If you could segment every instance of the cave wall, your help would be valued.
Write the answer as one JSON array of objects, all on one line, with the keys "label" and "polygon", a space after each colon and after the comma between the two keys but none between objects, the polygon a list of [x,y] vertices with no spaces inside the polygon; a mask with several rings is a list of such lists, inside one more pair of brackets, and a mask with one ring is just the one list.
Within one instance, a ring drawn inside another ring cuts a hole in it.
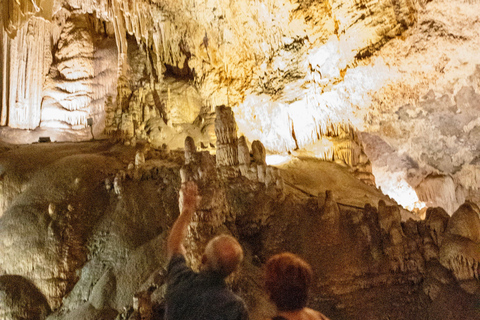
[{"label": "cave wall", "polygon": [[[217,1],[69,1],[2,1],[1,63],[2,67],[0,125],[13,128],[85,131],[88,117],[94,119],[95,135],[105,133],[120,145],[55,148],[31,152],[8,147],[0,165],[2,274],[19,274],[33,283],[46,298],[33,301],[41,318],[52,307],[51,319],[135,317],[140,301],[160,312],[163,292],[164,238],[177,213],[176,194],[182,176],[199,180],[208,195],[189,235],[190,259],[195,266],[207,236],[222,231],[238,236],[248,252],[244,270],[229,284],[246,298],[256,319],[271,314],[272,308],[261,290],[261,267],[270,254],[287,249],[306,256],[319,273],[311,305],[325,311],[333,319],[407,319],[478,319],[478,208],[470,201],[478,200],[477,136],[478,80],[478,19],[468,12],[478,12],[478,3],[458,1],[308,1],[228,3]],[[269,152],[288,152],[298,158],[320,158],[348,166],[315,172],[309,162],[303,169],[320,174],[321,182],[298,178],[290,166],[280,174],[291,179],[282,184],[279,171],[251,159],[249,144],[259,140]],[[416,201],[445,208],[420,212],[426,221],[401,221],[402,210],[394,201],[406,206]],[[222,105],[232,106],[236,123],[217,130],[215,110]],[[319,194],[317,183],[332,185],[341,184],[340,202]],[[170,151],[184,146],[186,136],[196,137],[189,157]],[[4,304],[12,318],[29,310],[10,302]],[[0,279],[6,297],[16,296],[9,277]],[[351,173],[367,184],[342,183]],[[146,163],[133,161],[138,150],[146,153]],[[238,128],[240,135],[218,138],[217,132],[232,132]],[[395,200],[378,194],[375,183]],[[354,207],[343,200],[356,196]],[[365,201],[374,192],[376,201]],[[212,153],[219,159],[215,166]]]},{"label": "cave wall", "polygon": [[50,49],[51,41],[49,23],[40,18],[32,17],[29,21],[24,23],[19,29],[13,39],[7,34],[6,30],[2,28],[2,51],[1,49],[2,63],[2,107],[0,117],[0,125],[14,128],[25,129],[34,129],[39,126],[41,118],[41,106],[43,87],[44,82],[52,61],[52,57]]},{"label": "cave wall", "polygon": [[[157,146],[180,147],[186,135],[192,135],[209,151],[214,149],[213,118],[216,105],[234,106],[239,128],[248,141],[260,140],[272,153],[306,149],[305,155],[331,161],[344,162],[358,171],[358,176],[369,183],[374,183],[369,162],[355,134],[356,126],[361,119],[356,114],[369,103],[368,93],[378,87],[388,70],[381,66],[356,70],[357,61],[369,56],[391,39],[400,35],[416,22],[417,4],[409,1],[382,1],[358,2],[326,1],[319,3],[296,1],[281,3],[262,1],[247,3],[191,1],[130,2],[50,1],[39,3],[8,1],[3,15],[4,39],[20,41],[16,34],[31,19],[39,19],[47,27],[45,53],[51,60],[45,60],[44,71],[41,75],[27,67],[37,78],[27,77],[39,91],[20,116],[34,123],[27,126],[4,121],[5,126],[27,129],[40,128],[42,132],[71,130],[70,136],[82,139],[89,135],[86,119],[93,119],[93,135],[100,138],[106,134],[123,143],[133,144],[145,139]],[[12,106],[18,99],[9,95],[15,88],[6,87],[13,75],[2,71],[4,87],[3,117],[14,114]],[[42,47],[40,42],[33,41],[27,45],[37,48]]]},{"label": "cave wall", "polygon": [[[363,185],[364,206],[348,201],[354,193],[353,181],[357,181],[359,190],[362,184],[344,168],[334,163],[304,162],[303,174],[307,176],[326,165],[323,177],[314,184],[293,181],[300,175],[287,166],[275,168],[262,164],[262,157],[254,146],[240,147],[236,156],[226,151],[220,159],[200,149],[192,139],[186,139],[184,152],[156,149],[142,143],[134,147],[113,144],[108,141],[42,144],[8,148],[0,154],[2,199],[8,190],[17,190],[10,198],[0,219],[0,308],[5,319],[17,320],[28,314],[29,319],[128,319],[161,317],[164,307],[165,281],[165,239],[179,212],[177,195],[181,182],[194,179],[199,186],[202,200],[187,234],[188,259],[194,268],[198,267],[202,251],[210,237],[220,233],[229,233],[238,238],[245,251],[245,259],[239,271],[228,282],[229,286],[246,300],[253,320],[269,317],[275,312],[262,289],[263,265],[272,254],[287,250],[299,254],[312,265],[316,275],[309,306],[319,309],[332,319],[459,319],[478,319],[479,277],[480,210],[472,203],[466,203],[450,217],[442,208],[429,208],[425,220],[403,220],[400,206],[371,186]],[[225,141],[225,151],[235,143],[228,134],[219,141]],[[327,188],[326,192],[313,195],[313,187]],[[30,159],[34,154],[37,160],[21,163],[20,159]],[[228,132],[223,124],[217,126],[218,131]],[[250,162],[243,161],[247,153]],[[341,180],[337,185],[328,182]]]},{"label": "cave wall", "polygon": [[[259,140],[272,152],[289,152],[300,150],[301,154],[351,164],[362,154],[362,142],[349,139],[338,141],[336,137],[359,130],[369,132],[382,138],[400,154],[406,152],[417,164],[418,170],[404,167],[394,173],[388,168],[377,164],[372,167],[383,190],[411,209],[422,202],[419,198],[404,202],[401,197],[417,197],[414,190],[428,174],[453,174],[476,158],[474,141],[476,123],[461,106],[453,111],[454,100],[463,105],[476,105],[475,94],[478,84],[472,68],[476,60],[474,53],[478,45],[476,29],[461,27],[477,23],[468,13],[477,10],[477,3],[433,1],[325,1],[318,3],[307,1],[232,3],[213,1],[97,2],[71,1],[4,1],[2,42],[24,44],[28,25],[43,24],[45,40],[37,37],[26,45],[41,61],[21,58],[25,53],[2,46],[2,126],[35,130],[40,125],[34,140],[43,132],[64,140],[84,139],[90,136],[86,120],[92,117],[94,137],[109,135],[120,141],[134,144],[135,140],[148,139],[157,146],[180,147],[186,135],[193,135],[211,151],[215,142],[212,116],[217,105],[228,105],[234,108],[239,128],[249,141]],[[470,169],[453,177],[457,189],[465,188],[464,197],[476,198],[477,183],[467,185],[473,178]],[[455,129],[447,130],[452,124],[444,120],[454,116]],[[363,161],[360,177],[371,164]],[[435,130],[440,130],[440,143],[435,143]],[[387,181],[393,173],[399,183]],[[444,204],[429,198],[426,202],[438,205]],[[460,194],[455,208],[462,203]],[[457,20],[455,11],[463,18]],[[40,31],[36,26],[30,33]]]}]

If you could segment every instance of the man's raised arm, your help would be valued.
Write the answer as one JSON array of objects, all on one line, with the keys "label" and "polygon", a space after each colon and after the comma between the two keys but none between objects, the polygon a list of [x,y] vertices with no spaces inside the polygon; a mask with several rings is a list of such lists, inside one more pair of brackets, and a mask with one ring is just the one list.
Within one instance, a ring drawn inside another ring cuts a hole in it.
[{"label": "man's raised arm", "polygon": [[196,210],[199,199],[197,186],[195,182],[191,181],[187,181],[186,183],[182,184],[179,195],[179,201],[180,213],[171,230],[167,242],[167,256],[169,260],[174,254],[179,253],[185,255],[185,250],[183,243],[187,233],[188,225],[190,224],[193,214]]}]

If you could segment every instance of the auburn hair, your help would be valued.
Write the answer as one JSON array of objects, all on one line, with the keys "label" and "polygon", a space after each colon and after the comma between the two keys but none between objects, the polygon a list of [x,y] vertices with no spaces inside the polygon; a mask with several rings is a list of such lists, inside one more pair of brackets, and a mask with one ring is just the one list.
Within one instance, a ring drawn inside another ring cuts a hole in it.
[{"label": "auburn hair", "polygon": [[312,281],[313,275],[311,266],[305,261],[295,254],[289,252],[285,252],[272,256],[267,262],[265,268],[265,286],[270,298],[279,311],[292,311],[304,308],[307,304],[309,288]]}]

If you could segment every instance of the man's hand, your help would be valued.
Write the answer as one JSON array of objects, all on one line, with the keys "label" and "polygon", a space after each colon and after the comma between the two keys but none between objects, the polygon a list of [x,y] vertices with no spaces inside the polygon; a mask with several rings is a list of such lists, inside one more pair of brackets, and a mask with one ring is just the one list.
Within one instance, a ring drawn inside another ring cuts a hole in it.
[{"label": "man's hand", "polygon": [[179,203],[180,213],[183,214],[184,212],[191,213],[195,212],[200,201],[200,197],[198,194],[198,187],[194,181],[186,181],[181,187],[179,194]]},{"label": "man's hand", "polygon": [[196,210],[200,200],[196,183],[193,181],[188,181],[182,185],[179,194],[179,203],[180,213],[171,230],[167,242],[167,255],[170,260],[172,255],[178,253],[185,254],[185,250],[183,243],[187,233],[188,225],[190,224],[192,216]]}]

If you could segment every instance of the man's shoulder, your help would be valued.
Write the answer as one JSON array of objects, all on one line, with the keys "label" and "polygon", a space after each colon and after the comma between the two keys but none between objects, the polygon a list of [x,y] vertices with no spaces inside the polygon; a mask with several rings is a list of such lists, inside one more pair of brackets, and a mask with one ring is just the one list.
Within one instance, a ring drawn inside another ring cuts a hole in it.
[{"label": "man's shoulder", "polygon": [[226,297],[224,301],[224,306],[223,304],[222,309],[231,311],[227,317],[229,319],[248,319],[248,311],[247,306],[244,300],[238,295],[230,290],[225,288]]},{"label": "man's shoulder", "polygon": [[188,280],[195,276],[195,272],[187,265],[186,258],[182,254],[178,253],[173,255],[170,259],[168,263],[167,272],[167,283],[169,287],[183,281]]},{"label": "man's shoulder", "polygon": [[183,262],[186,263],[186,259],[184,255],[181,253],[174,253],[170,258],[168,262],[169,265],[173,263]]},{"label": "man's shoulder", "polygon": [[221,305],[219,309],[222,310],[223,314],[222,319],[235,320],[245,320],[249,318],[248,311],[247,307],[245,303],[242,299],[236,298],[238,299],[233,299],[226,303],[222,305]]},{"label": "man's shoulder", "polygon": [[187,265],[185,256],[184,255],[180,253],[175,253],[177,254],[172,255],[169,260],[168,263],[167,272],[170,273],[174,270],[180,268],[189,268]]}]

